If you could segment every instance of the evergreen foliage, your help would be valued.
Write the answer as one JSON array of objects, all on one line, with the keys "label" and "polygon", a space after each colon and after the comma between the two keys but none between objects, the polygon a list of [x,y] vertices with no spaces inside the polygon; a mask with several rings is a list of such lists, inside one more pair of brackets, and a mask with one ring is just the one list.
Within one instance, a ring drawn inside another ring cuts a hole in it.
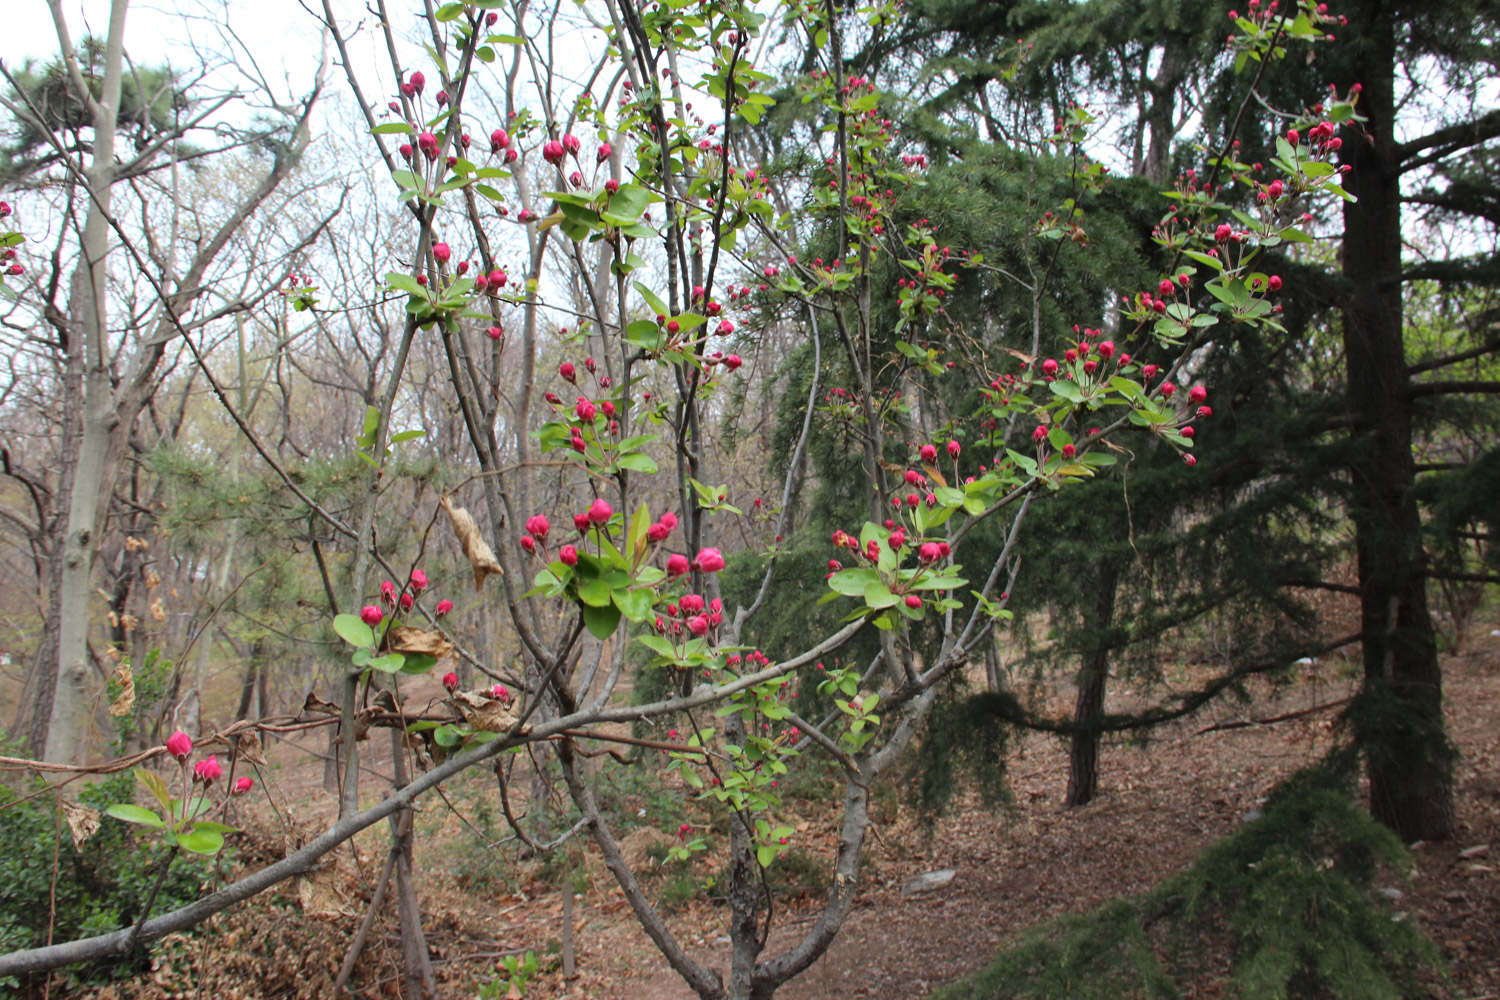
[{"label": "evergreen foliage", "polygon": [[1402,915],[1377,898],[1372,886],[1382,866],[1399,872],[1407,856],[1393,833],[1369,817],[1350,797],[1347,779],[1316,767],[1293,776],[1270,796],[1261,815],[1206,850],[1190,870],[1167,880],[1142,897],[1113,901],[1093,912],[1057,921],[1029,935],[973,977],[937,993],[939,1000],[982,1000],[1008,998],[1174,997],[1205,969],[1218,968],[1214,950],[1227,948],[1235,995],[1257,998],[1329,997],[1362,1000],[1421,996],[1441,962],[1435,947]]},{"label": "evergreen foliage", "polygon": [[[78,134],[93,127],[90,115],[74,91],[65,66],[60,59],[40,65],[30,59],[13,72],[17,85],[8,96],[17,107],[32,109],[41,117],[17,116],[0,142],[0,184],[16,183],[56,160],[57,155],[48,138],[55,135],[78,144]],[[117,126],[138,150],[143,149],[156,137],[171,130],[190,102],[174,71],[161,67],[132,66],[122,77]],[[78,45],[77,60],[81,76],[95,98],[102,91],[105,45],[102,39],[87,37]]]}]

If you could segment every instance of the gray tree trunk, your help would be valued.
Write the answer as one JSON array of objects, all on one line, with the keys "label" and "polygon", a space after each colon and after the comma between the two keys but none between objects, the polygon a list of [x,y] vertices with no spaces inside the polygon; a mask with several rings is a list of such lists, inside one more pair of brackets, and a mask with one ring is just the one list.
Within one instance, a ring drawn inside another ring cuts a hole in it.
[{"label": "gray tree trunk", "polygon": [[61,575],[55,601],[58,608],[56,678],[50,706],[38,706],[38,716],[48,718],[42,757],[51,762],[71,762],[84,756],[91,714],[102,692],[88,655],[90,580],[102,526],[102,497],[106,492],[105,468],[114,430],[118,422],[106,347],[110,198],[115,175],[115,127],[121,92],[124,26],[128,0],[112,0],[103,81],[98,98],[91,98],[79,71],[59,0],[51,0],[52,15],[75,90],[91,111],[94,131],[92,157],[85,174],[89,200],[79,263],[73,275],[70,298],[71,351],[82,352],[81,436],[69,495]]}]

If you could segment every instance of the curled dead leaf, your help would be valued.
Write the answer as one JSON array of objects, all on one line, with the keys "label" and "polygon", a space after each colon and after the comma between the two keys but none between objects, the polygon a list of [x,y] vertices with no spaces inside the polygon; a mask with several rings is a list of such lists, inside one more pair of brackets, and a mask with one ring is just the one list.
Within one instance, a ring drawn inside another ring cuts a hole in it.
[{"label": "curled dead leaf", "polygon": [[453,645],[441,632],[424,630],[406,626],[393,626],[387,634],[389,650],[405,654],[424,654],[440,659],[453,651]]},{"label": "curled dead leaf", "polygon": [[321,698],[313,692],[309,692],[304,700],[303,712],[308,712],[329,715],[338,715],[340,711],[337,705]]},{"label": "curled dead leaf", "polygon": [[109,712],[110,717],[124,717],[130,715],[135,703],[135,688],[132,671],[128,660],[122,660],[112,673],[112,678],[119,684],[121,689],[119,694],[110,705]]},{"label": "curled dead leaf", "polygon": [[468,725],[475,729],[490,732],[507,732],[516,724],[516,716],[507,708],[507,703],[487,695],[472,692],[458,691],[453,694],[451,700]]},{"label": "curled dead leaf", "polygon": [[235,743],[235,751],[239,757],[257,766],[263,767],[267,765],[261,740],[255,732],[246,732],[238,737]]},{"label": "curled dead leaf", "polygon": [[85,842],[89,840],[98,829],[101,822],[101,814],[96,810],[71,802],[63,801],[64,814],[75,848],[81,850]]},{"label": "curled dead leaf", "polygon": [[473,572],[476,590],[481,589],[488,575],[502,573],[502,569],[496,560],[492,549],[480,533],[475,521],[465,508],[457,507],[445,496],[440,499],[440,504],[449,516],[450,522]]}]

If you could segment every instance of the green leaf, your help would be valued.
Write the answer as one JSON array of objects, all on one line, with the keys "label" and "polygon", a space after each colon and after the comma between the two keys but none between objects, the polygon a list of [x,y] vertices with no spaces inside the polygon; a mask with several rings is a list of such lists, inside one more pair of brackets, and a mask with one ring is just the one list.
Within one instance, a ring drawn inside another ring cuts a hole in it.
[{"label": "green leaf", "polygon": [[202,820],[194,821],[193,829],[216,832],[222,834],[238,832],[237,828],[232,826],[212,821]]},{"label": "green leaf", "polygon": [[177,835],[178,844],[185,850],[195,853],[206,855],[215,855],[222,849],[224,841],[223,835],[216,831],[197,828]]},{"label": "green leaf", "polygon": [[634,640],[664,659],[675,661],[676,653],[671,643],[663,637],[657,635],[645,634],[638,637]]},{"label": "green leaf", "polygon": [[386,277],[386,284],[394,290],[403,291],[420,298],[426,298],[426,288],[418,283],[414,276],[401,272],[389,272]]},{"label": "green leaf", "polygon": [[893,606],[900,600],[896,594],[892,593],[884,582],[877,579],[868,585],[863,594],[864,601],[871,608],[885,608]]},{"label": "green leaf", "polygon": [[598,577],[579,581],[578,590],[580,599],[585,605],[595,607],[605,607],[611,603],[612,593],[612,588],[606,580]]},{"label": "green leaf", "polygon": [[644,622],[650,617],[652,609],[652,591],[645,589],[636,590],[622,589],[615,589],[612,594],[613,603],[619,608],[626,618],[637,623]]},{"label": "green leaf", "polygon": [[649,351],[655,351],[660,349],[665,341],[664,333],[658,324],[651,320],[636,320],[627,326],[625,339],[630,343]]},{"label": "green leaf", "polygon": [[644,552],[647,541],[647,534],[650,524],[650,515],[646,503],[642,502],[628,520],[626,535],[625,554],[633,561]]},{"label": "green leaf", "polygon": [[411,429],[396,433],[390,438],[390,443],[395,444],[405,442],[405,441],[418,439],[426,436],[426,431],[422,429]]},{"label": "green leaf", "polygon": [[855,597],[862,596],[869,585],[879,579],[878,574],[874,570],[866,568],[852,568],[838,571],[828,580],[828,586],[837,593]]},{"label": "green leaf", "polygon": [[591,634],[600,639],[606,639],[613,635],[617,629],[621,616],[620,610],[611,603],[603,607],[583,605],[583,613],[585,624]]},{"label": "green leaf", "polygon": [[402,653],[391,652],[379,657],[373,658],[368,665],[374,669],[386,673],[395,673],[401,670],[405,662],[405,657]]},{"label": "green leaf", "polygon": [[401,668],[402,673],[410,675],[419,675],[425,673],[431,669],[437,661],[432,655],[423,653],[408,653],[403,654],[405,661]]},{"label": "green leaf", "polygon": [[619,456],[615,464],[622,469],[627,469],[647,474],[655,474],[658,470],[658,465],[650,456],[640,452],[632,452]]},{"label": "green leaf", "polygon": [[362,619],[354,614],[338,614],[333,621],[334,631],[347,642],[357,647],[367,648],[373,646],[375,641],[373,630]]},{"label": "green leaf", "polygon": [[373,134],[410,134],[413,130],[411,126],[404,122],[392,122],[380,124],[376,126],[371,130]]},{"label": "green leaf", "polygon": [[135,772],[138,779],[149,790],[165,812],[169,812],[171,800],[164,780],[154,772],[143,768],[137,768]]},{"label": "green leaf", "polygon": [[450,2],[439,8],[436,14],[436,19],[440,22],[450,22],[457,19],[463,15],[464,11],[464,4],[460,2]]},{"label": "green leaf", "polygon": [[162,828],[165,824],[162,818],[153,811],[131,804],[118,803],[109,806],[105,811],[107,815],[124,821],[154,828]]},{"label": "green leaf", "polygon": [[668,309],[664,302],[649,288],[639,281],[633,282],[633,286],[644,299],[655,314],[664,315],[668,314]]}]

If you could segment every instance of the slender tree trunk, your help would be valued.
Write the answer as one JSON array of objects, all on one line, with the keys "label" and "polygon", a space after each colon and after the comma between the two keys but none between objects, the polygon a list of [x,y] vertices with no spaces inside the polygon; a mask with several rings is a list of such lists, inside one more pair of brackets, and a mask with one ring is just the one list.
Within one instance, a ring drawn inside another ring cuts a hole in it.
[{"label": "slender tree trunk", "polygon": [[[92,112],[93,152],[85,177],[90,197],[82,238],[80,261],[71,281],[69,322],[73,341],[69,349],[83,352],[81,440],[69,496],[59,589],[54,598],[58,611],[56,682],[48,711],[43,757],[52,762],[70,762],[85,756],[90,716],[103,690],[95,680],[88,652],[90,581],[101,532],[101,498],[107,491],[106,468],[112,435],[118,422],[106,344],[109,235],[108,215],[115,172],[115,128],[121,90],[124,24],[128,0],[114,0],[111,8],[103,84],[96,100],[80,95]],[[58,0],[52,0],[53,13],[63,49],[72,48]],[[73,89],[82,89],[82,80],[74,73]],[[75,53],[65,50],[64,59],[71,61]]]},{"label": "slender tree trunk", "polygon": [[1445,839],[1454,835],[1452,751],[1444,729],[1441,676],[1426,595],[1420,516],[1414,497],[1409,381],[1404,358],[1399,170],[1394,125],[1395,26],[1389,15],[1367,2],[1365,12],[1350,11],[1351,21],[1365,25],[1351,77],[1345,84],[1362,83],[1360,110],[1369,118],[1364,131],[1346,130],[1343,149],[1352,169],[1345,182],[1358,199],[1344,208],[1343,270],[1348,296],[1344,311],[1344,339],[1350,407],[1357,436],[1351,462],[1351,511],[1355,525],[1363,635],[1364,686],[1353,713],[1356,736],[1368,762],[1371,813],[1407,841]]},{"label": "slender tree trunk", "polygon": [[[747,1000],[751,995],[753,976],[761,947],[759,936],[759,917],[761,893],[760,872],[750,831],[746,825],[748,817],[733,813],[730,817],[730,860],[729,899],[731,910],[730,933],[732,952],[728,997],[732,1000]],[[737,713],[725,719],[725,742],[743,745],[746,738],[744,722]]]},{"label": "slender tree trunk", "polygon": [[1090,648],[1086,649],[1078,676],[1074,723],[1079,729],[1071,738],[1068,787],[1064,804],[1069,807],[1084,806],[1098,794],[1098,751],[1100,736],[1097,726],[1103,714],[1107,685],[1109,662],[1108,632],[1112,625],[1120,571],[1112,561],[1102,561],[1097,569],[1094,607],[1085,615],[1084,628]]},{"label": "slender tree trunk", "polygon": [[[412,850],[414,811],[408,807],[396,813],[391,819],[393,850],[396,854],[396,888],[402,950],[405,996],[413,1000],[436,996],[435,981],[421,921],[421,913],[413,876]],[[391,729],[391,738],[395,783],[397,790],[410,781],[403,730]]]}]

